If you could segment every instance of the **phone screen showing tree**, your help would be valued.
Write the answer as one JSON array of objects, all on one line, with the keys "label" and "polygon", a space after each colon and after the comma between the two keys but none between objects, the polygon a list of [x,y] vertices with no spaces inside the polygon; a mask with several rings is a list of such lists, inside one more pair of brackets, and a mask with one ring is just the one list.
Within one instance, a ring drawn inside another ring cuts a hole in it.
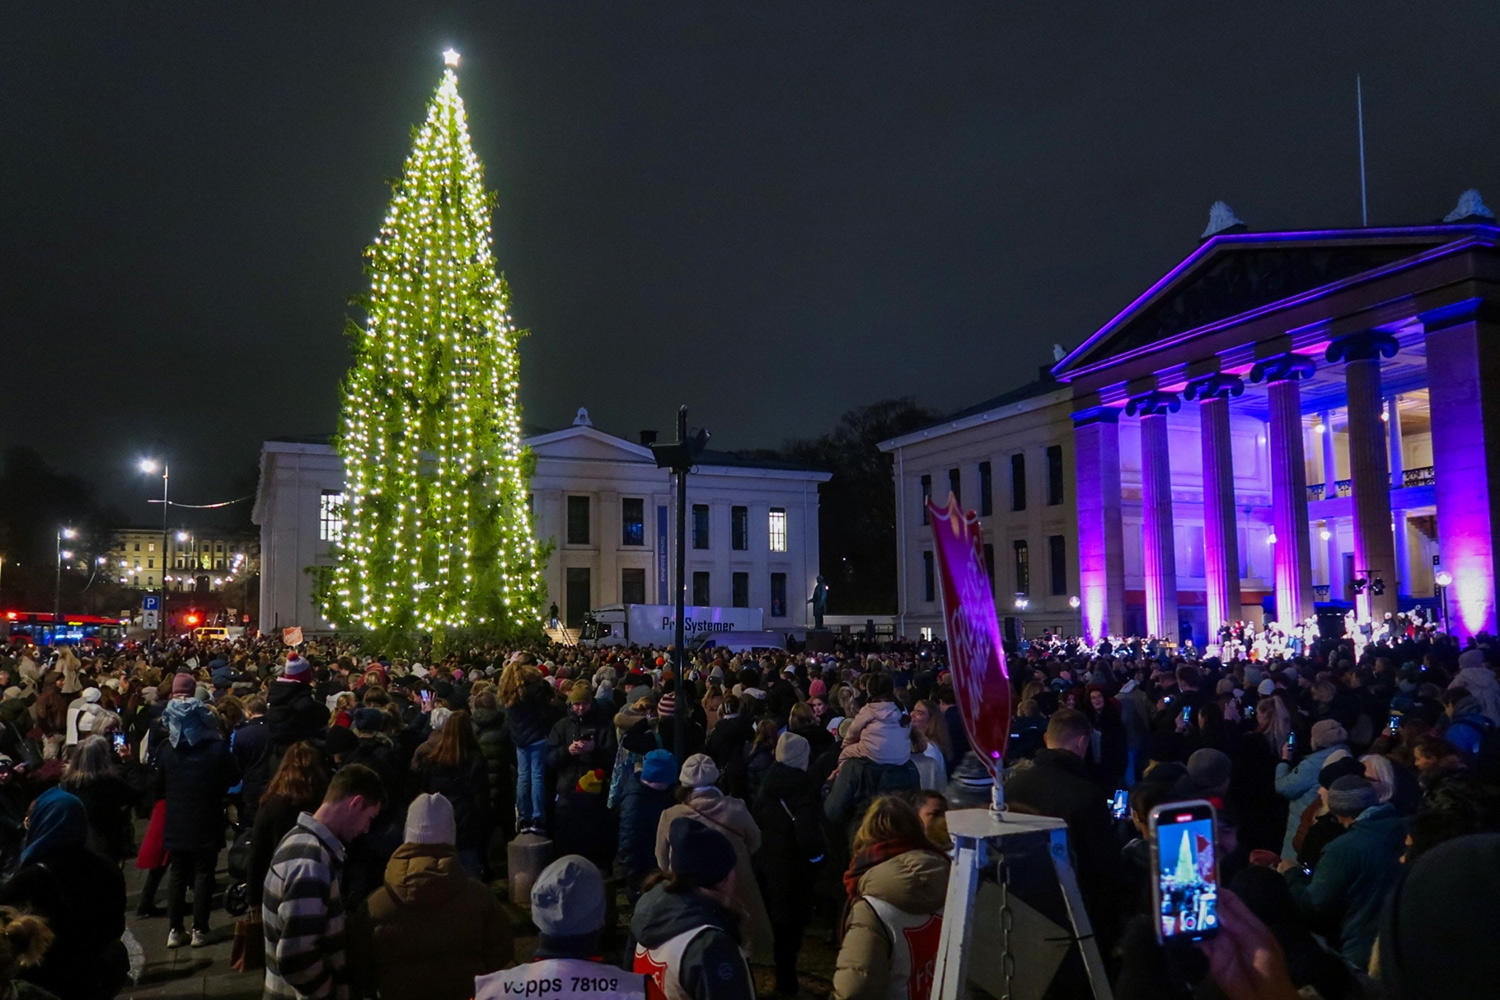
[{"label": "phone screen showing tree", "polygon": [[1190,809],[1173,810],[1165,806],[1156,824],[1160,934],[1162,938],[1183,937],[1198,940],[1212,935],[1217,929],[1217,879],[1213,819]]}]

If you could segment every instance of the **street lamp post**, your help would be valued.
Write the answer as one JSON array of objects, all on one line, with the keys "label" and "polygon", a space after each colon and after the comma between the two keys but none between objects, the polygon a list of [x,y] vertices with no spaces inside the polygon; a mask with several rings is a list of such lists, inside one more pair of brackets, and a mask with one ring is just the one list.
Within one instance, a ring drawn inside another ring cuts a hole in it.
[{"label": "street lamp post", "polygon": [[[163,486],[162,501],[162,533],[161,556],[163,563],[159,579],[159,644],[165,646],[167,633],[166,587],[165,582],[168,542],[169,488],[169,467],[167,462],[161,461],[160,467]],[[148,474],[155,474],[159,464],[153,459],[143,459],[139,464],[139,469]]]},{"label": "street lamp post", "polygon": [[1452,574],[1445,570],[1440,570],[1435,576],[1435,584],[1437,588],[1443,624],[1443,630],[1446,635],[1449,631],[1448,606],[1446,595],[1448,587],[1452,585],[1453,579]]},{"label": "street lamp post", "polygon": [[64,539],[73,539],[77,534],[76,530],[68,526],[59,529],[56,535],[56,552],[54,601],[52,621],[52,646],[56,648],[62,619],[60,608],[60,580],[62,563],[64,558],[72,558],[73,552],[63,550],[62,543]]},{"label": "street lamp post", "polygon": [[[692,706],[685,676],[685,631],[684,626],[686,591],[685,574],[686,504],[687,475],[706,446],[710,435],[701,428],[693,438],[688,437],[687,409],[685,405],[679,408],[677,442],[651,444],[657,467],[671,470],[676,476],[676,622],[674,638],[674,670],[679,712],[691,714]],[[685,758],[684,726],[677,724],[674,751],[680,765]]]}]

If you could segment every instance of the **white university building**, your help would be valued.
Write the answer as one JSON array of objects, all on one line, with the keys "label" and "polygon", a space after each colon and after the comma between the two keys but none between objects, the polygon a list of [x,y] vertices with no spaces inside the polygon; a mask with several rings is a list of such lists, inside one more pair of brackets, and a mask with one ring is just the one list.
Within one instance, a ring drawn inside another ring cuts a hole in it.
[{"label": "white university building", "polygon": [[[525,438],[537,461],[530,487],[534,527],[538,540],[555,546],[544,573],[549,602],[556,602],[563,623],[577,628],[585,611],[611,603],[672,603],[675,560],[675,482],[669,471],[657,468],[650,447],[594,429],[584,409],[570,428]],[[819,484],[830,479],[829,473],[709,451],[688,477],[686,578],[688,604],[763,608],[767,629],[811,625],[810,598],[819,566]],[[268,631],[296,625],[311,633],[331,630],[313,601],[313,568],[332,565],[330,549],[343,527],[335,512],[343,499],[344,472],[341,458],[326,439],[289,439],[264,442],[253,521],[261,527],[260,629]]]}]

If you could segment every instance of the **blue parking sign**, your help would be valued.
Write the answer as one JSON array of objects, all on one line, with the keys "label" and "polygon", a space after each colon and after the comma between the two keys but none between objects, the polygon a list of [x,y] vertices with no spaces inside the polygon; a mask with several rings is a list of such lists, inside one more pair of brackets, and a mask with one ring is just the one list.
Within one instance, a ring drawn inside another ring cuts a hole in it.
[{"label": "blue parking sign", "polygon": [[160,602],[160,597],[156,595],[152,595],[143,597],[142,609],[145,611],[155,611],[159,610]]}]

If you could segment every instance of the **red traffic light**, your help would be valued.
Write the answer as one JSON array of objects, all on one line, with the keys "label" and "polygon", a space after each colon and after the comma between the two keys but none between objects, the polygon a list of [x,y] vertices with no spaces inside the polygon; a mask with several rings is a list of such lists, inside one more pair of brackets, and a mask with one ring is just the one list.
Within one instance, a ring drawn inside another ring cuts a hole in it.
[{"label": "red traffic light", "polygon": [[199,623],[200,617],[196,614],[189,613],[185,617],[185,622],[189,625],[196,625]]}]

